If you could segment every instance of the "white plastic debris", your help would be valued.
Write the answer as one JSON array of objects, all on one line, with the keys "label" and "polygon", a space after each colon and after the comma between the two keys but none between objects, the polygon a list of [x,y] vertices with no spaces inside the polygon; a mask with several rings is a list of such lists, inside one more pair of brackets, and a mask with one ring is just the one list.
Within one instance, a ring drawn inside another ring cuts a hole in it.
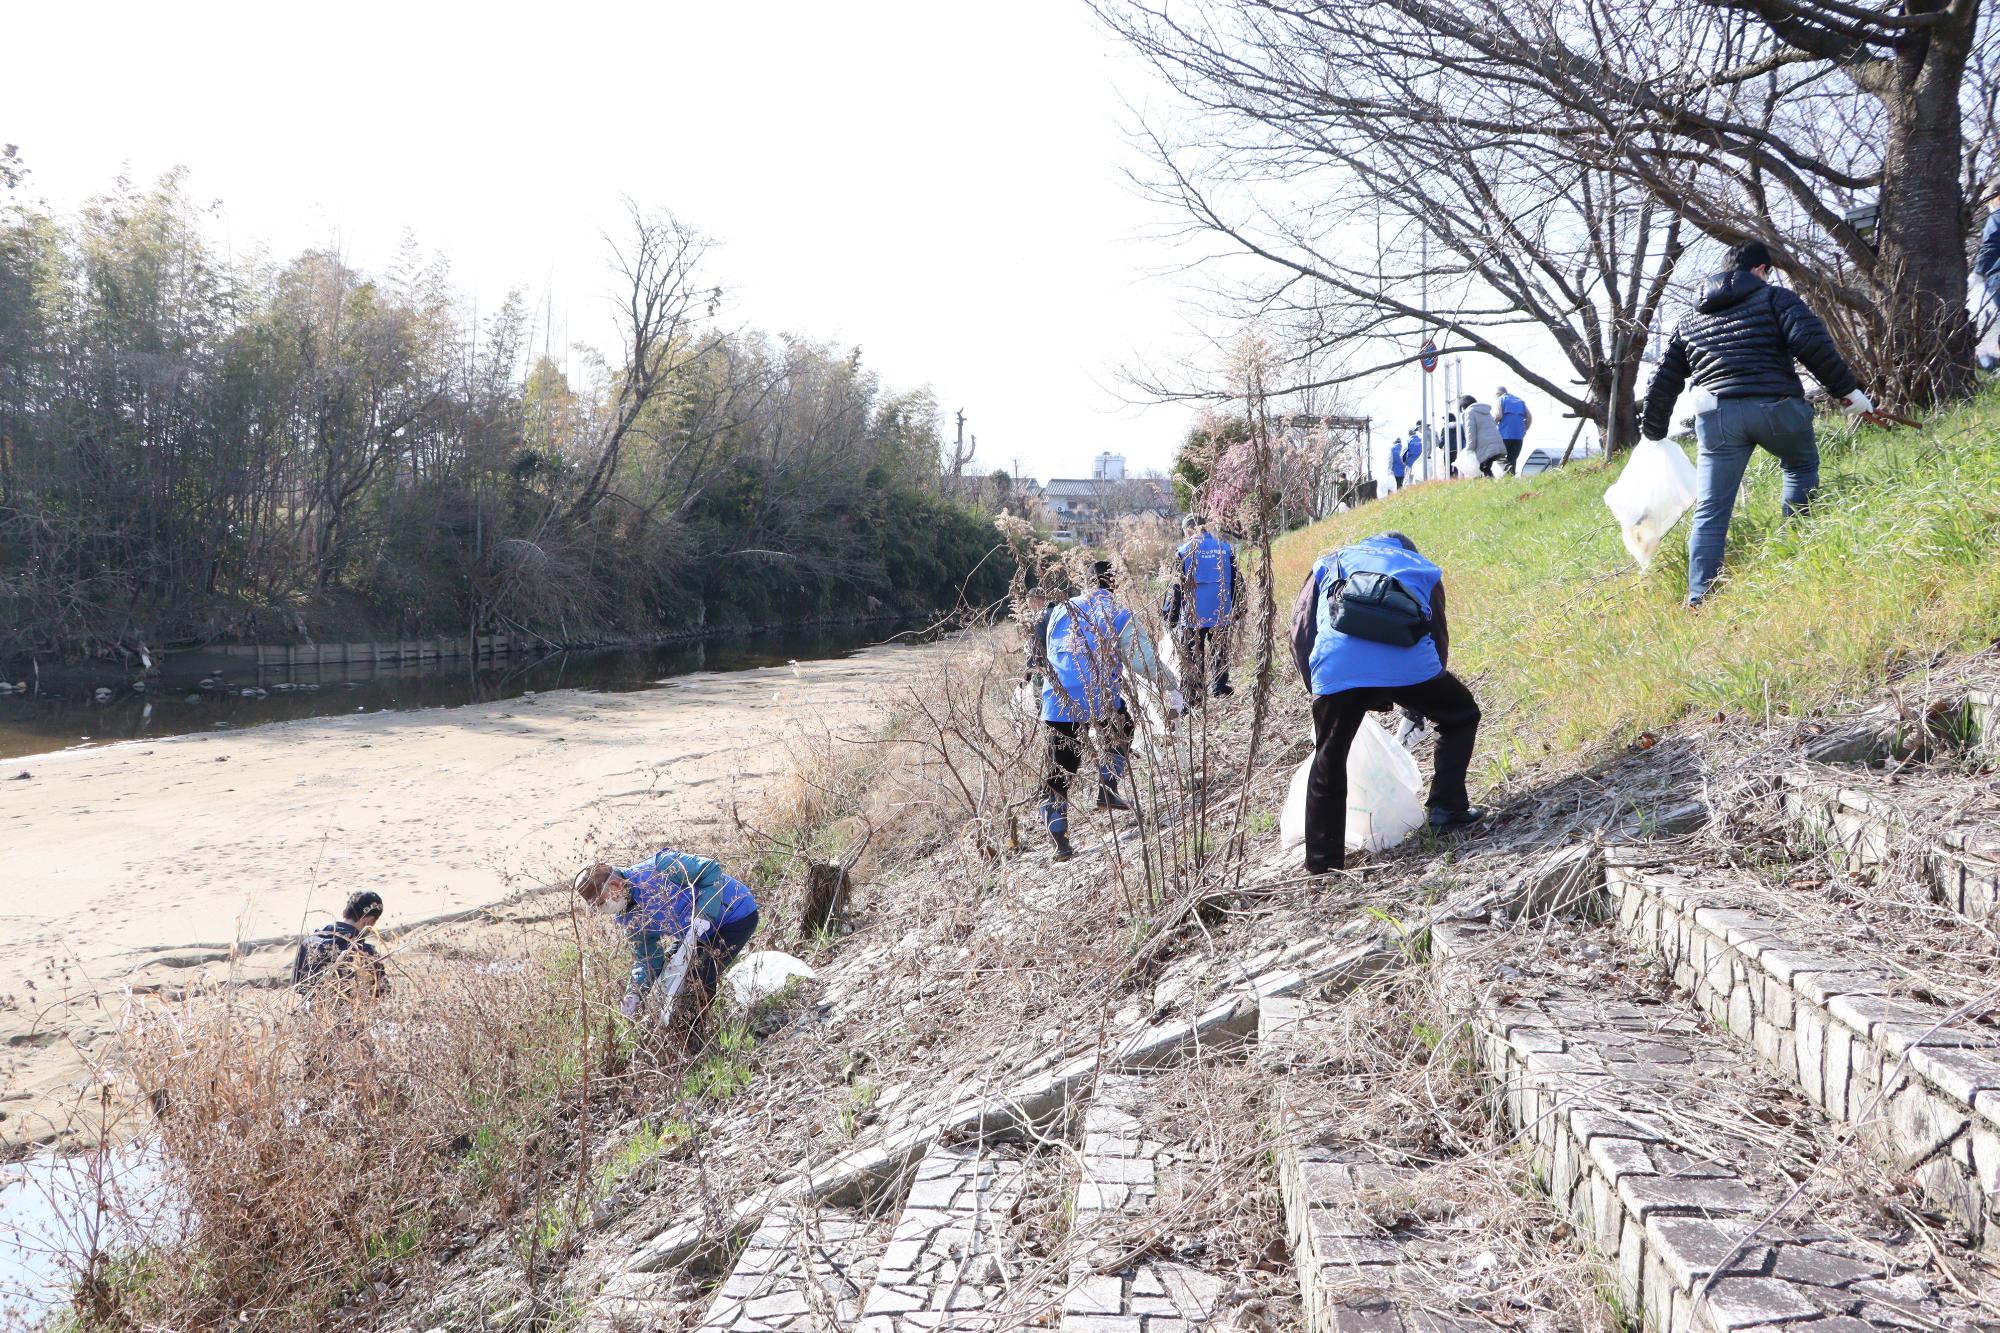
[{"label": "white plastic debris", "polygon": [[1621,526],[1623,542],[1642,570],[1649,568],[1665,535],[1696,501],[1696,471],[1681,446],[1664,441],[1646,440],[1636,446],[1621,475],[1606,491],[1603,499]]},{"label": "white plastic debris", "polygon": [[[1395,742],[1372,715],[1364,718],[1348,756],[1348,786],[1345,839],[1348,848],[1378,850],[1394,846],[1423,824],[1427,816],[1421,777],[1414,756]],[[1305,835],[1305,796],[1312,755],[1307,755],[1293,775],[1280,819],[1281,846],[1287,850],[1303,844]]]},{"label": "white plastic debris", "polygon": [[733,997],[740,1006],[748,1008],[780,992],[794,979],[811,980],[817,979],[814,970],[801,960],[784,952],[767,950],[749,953],[731,967],[725,978]]}]

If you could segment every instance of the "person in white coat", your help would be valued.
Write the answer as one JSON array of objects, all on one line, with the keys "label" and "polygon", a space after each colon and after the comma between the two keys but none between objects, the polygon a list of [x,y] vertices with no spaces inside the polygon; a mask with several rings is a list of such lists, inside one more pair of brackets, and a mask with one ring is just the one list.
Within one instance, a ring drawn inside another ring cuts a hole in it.
[{"label": "person in white coat", "polygon": [[1472,451],[1482,473],[1491,476],[1497,475],[1494,466],[1505,459],[1506,453],[1497,422],[1490,407],[1468,394],[1461,397],[1459,405],[1466,447]]}]

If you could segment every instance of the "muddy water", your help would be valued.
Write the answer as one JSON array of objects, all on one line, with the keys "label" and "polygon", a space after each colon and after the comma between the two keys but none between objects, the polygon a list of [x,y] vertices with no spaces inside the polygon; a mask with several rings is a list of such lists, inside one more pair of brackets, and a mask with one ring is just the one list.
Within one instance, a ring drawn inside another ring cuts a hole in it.
[{"label": "muddy water", "polygon": [[0,694],[0,759],[83,746],[243,729],[274,722],[375,712],[458,707],[562,689],[618,692],[653,689],[673,679],[706,672],[734,672],[807,661],[841,659],[871,645],[913,637],[917,627],[876,624],[764,632],[640,647],[576,651],[478,664],[458,662],[297,669],[290,672],[217,659],[167,658],[143,690],[112,676],[32,692]]}]

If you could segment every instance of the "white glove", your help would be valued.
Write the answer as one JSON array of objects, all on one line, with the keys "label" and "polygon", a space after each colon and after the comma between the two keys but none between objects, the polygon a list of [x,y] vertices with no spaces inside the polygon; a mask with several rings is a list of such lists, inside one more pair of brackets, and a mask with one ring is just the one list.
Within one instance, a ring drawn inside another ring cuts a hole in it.
[{"label": "white glove", "polygon": [[1186,715],[1187,705],[1183,694],[1177,689],[1173,689],[1166,692],[1166,702],[1171,713],[1176,716]]},{"label": "white glove", "polygon": [[714,930],[714,924],[705,917],[696,917],[693,924],[692,932],[696,940],[701,940]]},{"label": "white glove", "polygon": [[630,1019],[636,1017],[640,996],[635,993],[627,993],[620,1003],[620,1012],[625,1018]]},{"label": "white glove", "polygon": [[1843,400],[1847,412],[1851,415],[1859,416],[1874,411],[1874,405],[1864,391],[1858,388]]}]

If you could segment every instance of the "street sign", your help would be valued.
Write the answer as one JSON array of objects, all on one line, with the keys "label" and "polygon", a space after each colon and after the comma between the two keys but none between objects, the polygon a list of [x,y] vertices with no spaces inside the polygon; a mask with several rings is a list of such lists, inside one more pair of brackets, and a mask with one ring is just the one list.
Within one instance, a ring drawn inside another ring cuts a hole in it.
[{"label": "street sign", "polygon": [[1434,372],[1437,368],[1439,359],[1434,341],[1430,339],[1426,339],[1420,351],[1420,365],[1426,374]]}]

